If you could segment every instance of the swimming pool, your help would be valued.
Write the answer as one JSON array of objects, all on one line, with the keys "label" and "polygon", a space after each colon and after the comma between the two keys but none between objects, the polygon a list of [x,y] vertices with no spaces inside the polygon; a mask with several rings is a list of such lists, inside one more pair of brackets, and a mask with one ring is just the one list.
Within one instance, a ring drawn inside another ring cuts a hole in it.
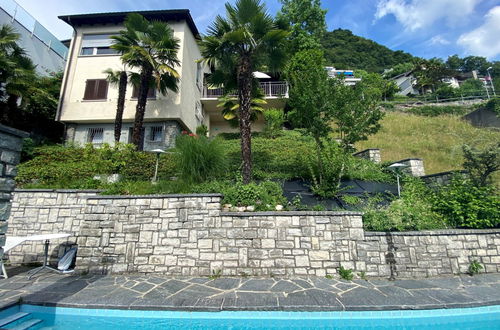
[{"label": "swimming pool", "polygon": [[259,312],[247,311],[197,312],[157,311],[96,309],[87,309],[37,306],[31,305],[19,305],[0,312],[0,316],[3,320],[10,315],[25,315],[16,321],[0,327],[10,329],[22,329],[21,324],[36,323],[28,330],[41,329],[90,329],[94,330],[113,329],[125,330],[132,329],[150,330],[159,329],[264,329],[270,328],[277,329],[406,329],[500,329],[500,306],[493,306],[459,309],[449,309],[410,311],[329,312]]}]

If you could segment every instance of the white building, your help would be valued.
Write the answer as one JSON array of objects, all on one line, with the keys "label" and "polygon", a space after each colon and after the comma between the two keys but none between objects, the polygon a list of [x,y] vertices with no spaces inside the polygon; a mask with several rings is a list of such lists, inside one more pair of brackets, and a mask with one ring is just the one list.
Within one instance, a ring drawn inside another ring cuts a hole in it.
[{"label": "white building", "polygon": [[333,67],[328,67],[328,66],[324,68],[328,71],[327,72],[329,77],[334,78],[341,78],[343,79],[345,84],[351,86],[357,84],[360,80],[361,82],[361,78],[355,77],[354,72],[353,70],[338,70]]},{"label": "white building", "polygon": [[[110,48],[113,41],[109,38],[124,29],[123,23],[129,12],[116,12],[63,16],[59,17],[74,28],[63,82],[57,119],[66,125],[66,140],[82,144],[91,143],[98,145],[104,143],[114,143],[114,123],[118,93],[118,89],[106,81],[105,69],[122,70],[123,66],[120,55]],[[204,86],[204,75],[209,72],[197,61],[202,57],[197,43],[200,37],[195,24],[188,10],[173,10],[143,11],[138,13],[150,20],[159,20],[167,22],[174,31],[174,36],[180,40],[180,47],[178,53],[180,64],[176,69],[180,76],[179,89],[177,93],[170,92],[165,96],[152,92],[147,104],[144,122],[144,149],[168,148],[174,145],[175,137],[183,130],[194,132],[199,125],[206,125],[212,134],[223,132],[235,131],[223,118],[217,105],[219,96],[223,96],[223,89],[212,89]],[[276,82],[271,79],[262,79],[261,83],[268,101],[267,107],[284,107],[284,99],[288,96],[287,84],[283,82]],[[127,89],[122,131],[120,142],[131,143],[131,134],[137,101],[134,89],[129,85]],[[261,118],[256,124],[256,128],[262,127],[263,122]]]}]

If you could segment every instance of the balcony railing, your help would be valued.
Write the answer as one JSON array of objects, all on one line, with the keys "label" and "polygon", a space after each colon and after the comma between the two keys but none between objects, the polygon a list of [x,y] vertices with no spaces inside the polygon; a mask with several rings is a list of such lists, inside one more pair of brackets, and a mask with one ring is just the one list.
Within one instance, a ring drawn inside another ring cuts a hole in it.
[{"label": "balcony railing", "polygon": [[[288,98],[288,84],[283,81],[278,81],[274,82],[261,82],[260,86],[264,94],[264,97],[267,98],[273,97],[280,98],[278,97]],[[203,94],[202,98],[209,99],[215,99],[221,97],[225,95],[224,88],[209,88],[205,85],[203,89]]]}]

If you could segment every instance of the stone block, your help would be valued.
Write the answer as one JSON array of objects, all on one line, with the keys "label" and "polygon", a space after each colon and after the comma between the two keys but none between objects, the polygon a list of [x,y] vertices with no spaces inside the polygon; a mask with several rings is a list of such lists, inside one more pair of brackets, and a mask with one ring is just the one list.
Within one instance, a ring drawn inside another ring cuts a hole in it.
[{"label": "stone block", "polygon": [[198,248],[203,249],[212,249],[213,245],[213,240],[211,239],[202,239],[198,240]]},{"label": "stone block", "polygon": [[310,260],[316,261],[317,260],[330,260],[330,253],[327,251],[321,251],[310,250],[309,252],[309,256]]}]

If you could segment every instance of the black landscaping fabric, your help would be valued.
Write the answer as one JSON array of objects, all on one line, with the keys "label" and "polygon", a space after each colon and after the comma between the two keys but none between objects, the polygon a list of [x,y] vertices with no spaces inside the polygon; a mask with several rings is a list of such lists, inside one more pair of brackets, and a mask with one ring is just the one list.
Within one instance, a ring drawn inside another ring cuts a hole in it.
[{"label": "black landscaping fabric", "polygon": [[[284,195],[290,203],[296,196],[300,197],[302,205],[311,208],[318,205],[321,205],[328,210],[342,209],[351,210],[356,210],[365,205],[370,197],[378,196],[380,200],[379,204],[383,205],[388,204],[392,197],[397,195],[397,186],[392,184],[383,183],[371,181],[353,180],[342,180],[341,185],[342,191],[339,198],[324,199],[313,194],[310,188],[310,183],[300,180],[292,180],[283,182]],[[360,199],[360,203],[356,205],[349,205],[343,201],[342,196],[356,196]]]}]

